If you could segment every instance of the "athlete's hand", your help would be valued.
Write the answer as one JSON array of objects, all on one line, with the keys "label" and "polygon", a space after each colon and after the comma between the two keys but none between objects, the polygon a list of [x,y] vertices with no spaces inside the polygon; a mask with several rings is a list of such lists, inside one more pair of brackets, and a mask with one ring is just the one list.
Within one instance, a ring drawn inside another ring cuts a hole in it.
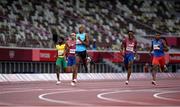
[{"label": "athlete's hand", "polygon": [[84,42],[79,38],[81,37],[77,37],[78,41],[78,44],[82,44]]},{"label": "athlete's hand", "polygon": [[82,42],[83,41],[79,38],[81,37],[78,37],[78,40]]},{"label": "athlete's hand", "polygon": [[135,53],[134,60],[138,60],[139,58],[138,59],[138,55],[139,54]]},{"label": "athlete's hand", "polygon": [[125,55],[125,51],[122,50],[120,51],[122,56],[124,57]]}]

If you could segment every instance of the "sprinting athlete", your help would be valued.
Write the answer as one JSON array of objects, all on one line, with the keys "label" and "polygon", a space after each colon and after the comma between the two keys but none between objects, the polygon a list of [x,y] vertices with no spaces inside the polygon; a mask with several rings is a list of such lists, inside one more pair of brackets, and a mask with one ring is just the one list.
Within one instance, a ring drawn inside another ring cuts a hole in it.
[{"label": "sprinting athlete", "polygon": [[57,85],[61,83],[60,78],[60,70],[62,72],[66,70],[66,65],[67,67],[65,58],[66,56],[66,51],[67,53],[66,48],[66,44],[64,42],[64,38],[62,37],[60,37],[58,41],[58,44],[56,45],[57,55],[58,55],[56,61],[56,68],[57,82],[56,83]]},{"label": "sprinting athlete", "polygon": [[128,34],[128,38],[125,38],[122,43],[122,47],[121,47],[123,55],[124,55],[124,63],[125,67],[128,72],[127,75],[127,79],[125,83],[127,85],[128,85],[131,73],[133,68],[132,69],[134,59],[137,53],[136,52],[137,42],[134,36],[134,32],[133,31],[129,31]]},{"label": "sprinting athlete", "polygon": [[80,61],[82,62],[85,69],[85,72],[88,72],[87,63],[87,58],[86,60],[87,56],[87,47],[89,44],[89,38],[88,34],[84,32],[85,30],[85,28],[82,24],[79,28],[79,33],[76,34],[76,68],[77,72],[79,70],[80,62]]},{"label": "sprinting athlete", "polygon": [[68,50],[67,59],[67,64],[68,68],[67,66],[67,71],[69,71],[73,73],[71,85],[73,86],[76,85],[77,80],[77,76],[76,65],[75,67],[76,63],[76,59],[75,55],[76,47],[76,35],[77,34],[73,33],[70,35],[70,39],[66,42]]},{"label": "sprinting athlete", "polygon": [[159,69],[161,70],[159,71],[164,71],[166,66],[165,65],[165,52],[169,51],[168,50],[168,48],[166,42],[162,39],[160,39],[160,35],[159,33],[155,35],[155,39],[152,40],[151,45],[150,54],[153,50],[153,55],[152,66],[153,64],[152,73],[152,79],[153,77],[152,84],[155,85],[156,85],[156,74]]}]

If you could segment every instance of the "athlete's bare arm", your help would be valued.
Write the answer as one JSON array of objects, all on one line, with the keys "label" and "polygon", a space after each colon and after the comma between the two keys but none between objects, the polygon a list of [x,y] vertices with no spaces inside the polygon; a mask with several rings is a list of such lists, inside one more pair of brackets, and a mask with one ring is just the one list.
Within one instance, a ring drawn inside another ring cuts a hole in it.
[{"label": "athlete's bare arm", "polygon": [[168,47],[165,41],[163,39],[162,41],[164,48],[163,50],[166,52],[169,51]]},{"label": "athlete's bare arm", "polygon": [[136,56],[137,54],[137,41],[135,41],[134,49],[135,53]]},{"label": "athlete's bare arm", "polygon": [[153,50],[153,43],[151,43],[151,46],[149,51],[151,52],[149,52],[150,54]]},{"label": "athlete's bare arm", "polygon": [[67,56],[69,52],[69,46],[67,42],[66,41],[65,46],[64,56],[67,57]]},{"label": "athlete's bare arm", "polygon": [[89,46],[89,35],[88,34],[84,35],[86,36],[86,38],[83,42],[80,38],[78,38],[81,42],[83,44],[87,46]]},{"label": "athlete's bare arm", "polygon": [[126,45],[125,40],[123,40],[121,46],[121,50],[119,51],[124,52],[125,52],[125,49]]}]

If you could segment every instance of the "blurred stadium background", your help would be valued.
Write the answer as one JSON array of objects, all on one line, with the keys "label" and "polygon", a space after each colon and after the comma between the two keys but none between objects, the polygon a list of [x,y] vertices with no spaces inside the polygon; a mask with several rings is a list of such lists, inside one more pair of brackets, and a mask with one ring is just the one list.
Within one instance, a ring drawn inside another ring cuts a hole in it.
[{"label": "blurred stadium background", "polygon": [[[86,27],[86,31],[90,36],[89,54],[92,58],[93,62],[89,64],[89,73],[120,73],[125,71],[122,65],[122,59],[121,54],[119,51],[122,39],[126,36],[128,30],[133,30],[138,41],[138,45],[139,57],[135,63],[134,68],[134,72],[144,72],[143,68],[146,63],[150,63],[150,58],[147,54],[150,46],[150,41],[155,33],[159,32],[166,40],[169,46],[170,50],[168,57],[169,59],[168,72],[180,72],[180,0],[104,0],[106,1],[100,0],[0,0],[0,74],[27,73],[55,73],[55,53],[53,40],[56,40],[58,36],[68,37],[73,32],[77,32],[79,24],[84,24]],[[80,73],[86,73],[81,67]]]}]

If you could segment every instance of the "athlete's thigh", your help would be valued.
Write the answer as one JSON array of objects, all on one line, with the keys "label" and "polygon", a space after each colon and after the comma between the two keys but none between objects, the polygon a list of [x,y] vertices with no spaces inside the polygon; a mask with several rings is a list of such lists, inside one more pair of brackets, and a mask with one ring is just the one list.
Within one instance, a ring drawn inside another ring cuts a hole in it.
[{"label": "athlete's thigh", "polygon": [[160,65],[160,67],[164,67],[165,63],[165,58],[166,57],[162,56],[159,61]]},{"label": "athlete's thigh", "polygon": [[78,52],[75,57],[76,61],[76,63],[80,63],[81,57],[80,59],[80,54]]},{"label": "athlete's thigh", "polygon": [[153,57],[152,64],[153,65],[160,65],[159,57]]},{"label": "athlete's thigh", "polygon": [[133,64],[134,60],[134,54],[130,54],[128,57],[128,64],[131,65]]},{"label": "athlete's thigh", "polygon": [[69,55],[68,57],[67,66],[72,66],[72,59]]},{"label": "athlete's thigh", "polygon": [[62,62],[62,67],[63,69],[67,67],[67,63],[65,59],[63,57]]},{"label": "athlete's thigh", "polygon": [[72,58],[72,66],[76,64],[76,59],[74,55]]},{"label": "athlete's thigh", "polygon": [[61,60],[62,59],[58,58],[56,60],[56,66],[60,66],[61,64]]},{"label": "athlete's thigh", "polygon": [[126,53],[124,56],[124,64],[127,65],[128,65],[128,55]]}]

